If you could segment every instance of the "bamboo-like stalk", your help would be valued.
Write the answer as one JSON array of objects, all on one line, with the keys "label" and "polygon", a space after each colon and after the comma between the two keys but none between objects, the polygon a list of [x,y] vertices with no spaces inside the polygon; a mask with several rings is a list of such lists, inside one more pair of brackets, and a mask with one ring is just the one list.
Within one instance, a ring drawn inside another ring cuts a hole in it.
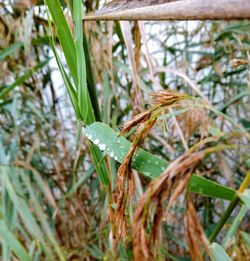
[{"label": "bamboo-like stalk", "polygon": [[149,6],[144,6],[142,0],[142,4],[140,8],[131,8],[123,10],[115,9],[114,11],[110,10],[86,16],[82,19],[86,20],[223,20],[246,19],[250,19],[250,0],[212,0],[208,1],[204,0],[180,0],[162,4],[156,4]]}]

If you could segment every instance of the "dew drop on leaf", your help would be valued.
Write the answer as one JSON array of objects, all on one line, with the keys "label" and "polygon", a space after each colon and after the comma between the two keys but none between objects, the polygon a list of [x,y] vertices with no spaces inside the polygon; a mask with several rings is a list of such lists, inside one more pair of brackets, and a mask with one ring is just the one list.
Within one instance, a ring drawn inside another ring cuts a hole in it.
[{"label": "dew drop on leaf", "polygon": [[100,147],[100,150],[104,151],[106,149],[106,145],[104,144],[100,144],[99,149]]},{"label": "dew drop on leaf", "polygon": [[99,143],[99,139],[95,139],[94,142],[94,144],[98,145]]}]

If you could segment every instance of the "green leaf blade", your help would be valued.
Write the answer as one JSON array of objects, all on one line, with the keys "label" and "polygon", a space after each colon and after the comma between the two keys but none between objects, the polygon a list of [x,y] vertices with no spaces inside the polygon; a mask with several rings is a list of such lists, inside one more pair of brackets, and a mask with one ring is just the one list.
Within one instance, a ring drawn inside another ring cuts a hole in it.
[{"label": "green leaf blade", "polygon": [[[104,154],[108,154],[112,158],[121,163],[126,155],[131,145],[131,143],[123,137],[122,137],[110,127],[103,123],[96,122],[87,127],[84,131],[86,137],[96,145],[102,150]],[[161,159],[142,149],[139,149],[132,159],[132,168],[136,170],[145,176],[152,179],[159,177],[162,172],[166,169],[169,163],[165,160]],[[227,200],[231,200],[235,194],[234,190],[225,186],[223,186],[217,183],[196,175],[192,175],[190,182],[188,187],[191,192],[199,194],[205,196],[215,198],[219,198]]]},{"label": "green leaf blade", "polygon": [[8,228],[5,223],[1,220],[0,221],[0,234],[9,247],[15,254],[19,259],[19,260],[26,261],[32,261],[28,253],[21,243],[17,240],[15,236]]},{"label": "green leaf blade", "polygon": [[4,60],[5,58],[13,53],[24,45],[23,42],[19,41],[17,42],[16,42],[3,50],[3,51],[0,52],[0,61]]},{"label": "green leaf blade", "polygon": [[76,85],[78,84],[77,77],[77,62],[76,49],[74,41],[68,24],[63,13],[59,0],[46,0],[46,3],[49,9],[50,13],[52,17],[57,30],[59,40],[61,44],[67,63],[75,84]]}]

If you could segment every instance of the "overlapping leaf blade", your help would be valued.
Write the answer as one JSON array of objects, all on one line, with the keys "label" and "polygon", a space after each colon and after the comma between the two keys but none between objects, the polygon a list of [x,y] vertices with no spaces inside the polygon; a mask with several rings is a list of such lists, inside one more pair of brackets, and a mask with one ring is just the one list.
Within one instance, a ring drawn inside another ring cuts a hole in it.
[{"label": "overlapping leaf blade", "polygon": [[[119,134],[105,124],[96,122],[88,127],[84,130],[85,134],[90,140],[101,148],[107,154],[112,157],[116,160],[121,163],[123,160],[131,145],[131,143],[123,137],[118,136]],[[132,163],[132,168],[133,168],[145,176],[152,179],[157,178],[165,169],[168,165],[168,162],[159,158],[144,150],[141,148],[133,158]],[[227,187],[221,185],[217,183],[196,175],[193,175],[189,184],[189,191],[205,196],[214,198],[218,198],[230,200],[234,197],[235,191]]]}]

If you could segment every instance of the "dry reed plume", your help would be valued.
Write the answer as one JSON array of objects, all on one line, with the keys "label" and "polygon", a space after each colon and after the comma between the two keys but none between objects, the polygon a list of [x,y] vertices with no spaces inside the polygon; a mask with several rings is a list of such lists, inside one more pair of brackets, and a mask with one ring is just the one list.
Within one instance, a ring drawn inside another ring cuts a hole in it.
[{"label": "dry reed plume", "polygon": [[196,130],[200,135],[203,139],[208,133],[209,126],[211,125],[211,121],[208,115],[208,114],[207,110],[201,107],[194,107],[196,108],[191,108],[187,111],[176,117],[185,136],[185,138],[187,141]]},{"label": "dry reed plume", "polygon": [[[157,256],[156,249],[160,234],[160,227],[163,216],[163,202],[168,201],[168,205],[167,209],[171,208],[177,197],[183,193],[193,172],[199,163],[206,155],[206,150],[192,153],[188,152],[182,155],[171,163],[165,171],[163,172],[159,178],[151,182],[143,195],[138,202],[134,217],[132,226],[133,240],[133,251],[135,260],[143,260],[141,259],[151,260]],[[151,230],[148,236],[146,230],[149,224],[151,224]]]},{"label": "dry reed plume", "polygon": [[[188,95],[175,92],[171,92],[167,90],[151,93],[152,98],[153,96],[152,104],[151,108],[137,115],[129,121],[124,124],[120,136],[128,132],[134,127],[134,134],[132,137],[132,145],[119,169],[118,170],[116,184],[116,189],[113,196],[114,201],[116,205],[113,222],[116,227],[116,238],[117,242],[121,238],[126,239],[127,229],[126,208],[128,200],[132,197],[133,193],[134,182],[131,173],[131,162],[132,158],[136,151],[142,143],[144,139],[148,134],[151,129],[154,125],[159,115],[163,112],[168,110],[172,106],[181,106],[179,102],[184,100],[188,98]],[[161,207],[159,204],[158,215],[159,215]]]},{"label": "dry reed plume", "polygon": [[121,133],[124,133],[124,130],[129,131],[133,126],[137,125],[141,125],[141,130],[139,134],[135,137],[131,147],[118,170],[116,184],[116,189],[113,196],[114,200],[116,204],[116,208],[114,212],[114,223],[116,227],[116,238],[118,241],[121,237],[125,240],[127,229],[127,224],[125,212],[126,208],[127,202],[133,195],[134,182],[132,174],[131,165],[131,160],[137,149],[141,144],[143,140],[147,135],[149,131],[155,123],[155,119],[150,119],[151,113],[147,112],[139,115],[135,117],[136,118],[126,125]]},{"label": "dry reed plume", "polygon": [[199,219],[198,219],[196,211],[192,202],[192,199],[191,195],[189,195],[187,204],[187,208],[186,213],[184,219],[185,232],[186,240],[190,254],[192,260],[197,261],[195,260],[200,261],[204,260],[202,250],[202,244],[208,253],[209,252],[208,245],[208,240],[205,235],[201,224]]}]

